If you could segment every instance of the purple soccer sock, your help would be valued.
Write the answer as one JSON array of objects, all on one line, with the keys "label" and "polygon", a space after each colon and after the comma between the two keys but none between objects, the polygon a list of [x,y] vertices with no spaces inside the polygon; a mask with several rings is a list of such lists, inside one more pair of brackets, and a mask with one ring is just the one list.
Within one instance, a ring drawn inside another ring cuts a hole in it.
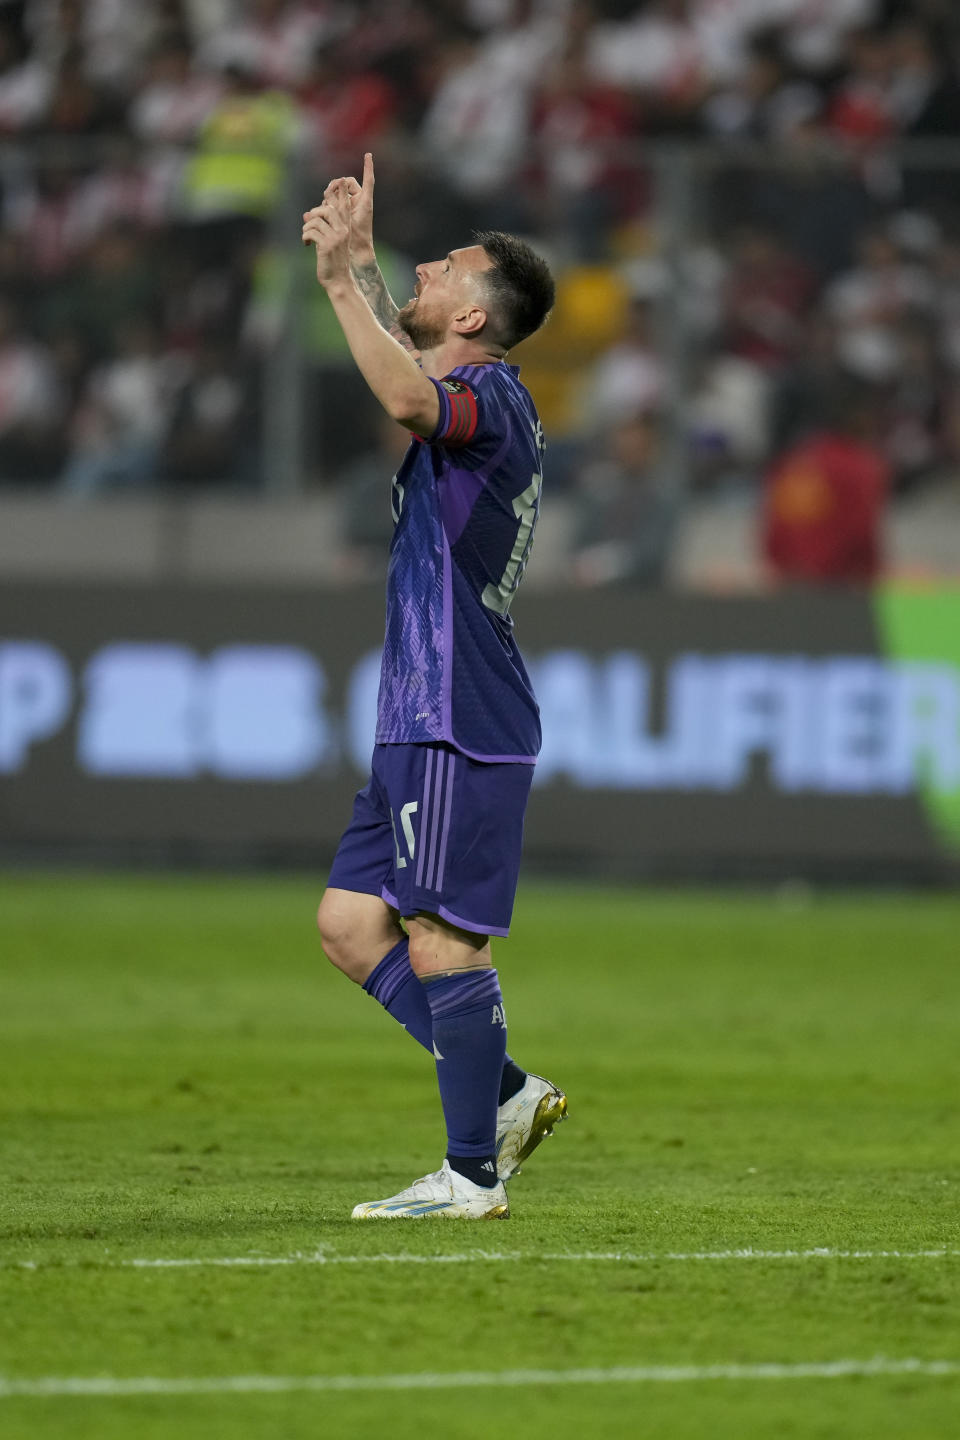
[{"label": "purple soccer sock", "polygon": [[433,1051],[433,1019],[423,986],[410,967],[408,938],[403,938],[379,963],[361,987],[382,1005],[394,1019],[404,1027],[413,1038],[429,1052]]},{"label": "purple soccer sock", "polygon": [[[420,1045],[433,1054],[433,1019],[424,984],[417,979],[410,965],[408,940],[404,937],[381,961],[363,984],[362,988],[382,1005],[408,1032]],[[505,1054],[497,1102],[502,1105],[521,1088],[526,1079],[526,1072]]]},{"label": "purple soccer sock", "polygon": [[424,988],[433,1019],[433,1047],[447,1134],[447,1157],[452,1167],[480,1184],[496,1184],[495,1146],[498,1097],[506,1050],[506,1025],[502,996],[495,968],[445,976],[425,983]]}]

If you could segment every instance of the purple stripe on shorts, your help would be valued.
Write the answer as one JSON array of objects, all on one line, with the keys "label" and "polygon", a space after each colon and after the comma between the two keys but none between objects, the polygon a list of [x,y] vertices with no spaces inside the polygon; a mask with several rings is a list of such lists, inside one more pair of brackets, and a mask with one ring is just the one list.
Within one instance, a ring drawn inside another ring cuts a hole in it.
[{"label": "purple stripe on shorts", "polygon": [[442,830],[435,888],[438,892],[442,890],[443,884],[447,846],[453,806],[453,799],[454,777],[456,757],[452,752],[449,758]]},{"label": "purple stripe on shorts", "polygon": [[435,888],[433,883],[439,826],[441,817],[441,808],[443,784],[446,763],[449,757],[447,751],[438,751],[437,756],[437,763],[434,781],[434,790],[430,807],[430,842],[429,853],[423,887],[429,890]]},{"label": "purple stripe on shorts", "polygon": [[[461,929],[474,933],[505,938],[509,936],[509,928],[495,926],[491,924],[468,919],[453,912],[441,904],[437,904],[436,911],[442,918]],[[382,897],[390,903],[389,897],[381,891]]]},{"label": "purple stripe on shorts", "polygon": [[416,883],[418,887],[422,884],[426,847],[426,840],[430,798],[430,788],[434,753],[433,749],[428,749],[422,800],[422,810],[417,835],[417,844],[418,856],[416,876]]}]

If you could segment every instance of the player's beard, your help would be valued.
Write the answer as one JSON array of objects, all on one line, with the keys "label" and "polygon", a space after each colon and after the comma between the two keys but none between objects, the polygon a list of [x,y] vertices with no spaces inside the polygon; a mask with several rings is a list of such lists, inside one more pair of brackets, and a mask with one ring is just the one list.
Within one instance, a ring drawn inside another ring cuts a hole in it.
[{"label": "player's beard", "polygon": [[412,299],[399,309],[397,316],[397,323],[410,338],[417,350],[421,352],[438,348],[445,340],[445,331],[429,321],[428,316],[419,317],[417,313],[418,299]]}]

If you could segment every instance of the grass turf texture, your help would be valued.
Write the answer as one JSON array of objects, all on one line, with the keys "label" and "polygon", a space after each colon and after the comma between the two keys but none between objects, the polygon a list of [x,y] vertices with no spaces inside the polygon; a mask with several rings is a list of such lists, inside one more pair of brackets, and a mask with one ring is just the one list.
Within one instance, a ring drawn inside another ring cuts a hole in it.
[{"label": "grass turf texture", "polygon": [[[352,1204],[393,1191],[440,1163],[443,1139],[430,1061],[375,1005],[324,965],[311,921],[320,886],[300,880],[6,876],[2,881],[3,1000],[0,1006],[0,1376],[156,1376],[359,1375],[916,1357],[960,1361],[960,1258],[675,1260],[665,1254],[742,1249],[920,1250],[960,1248],[957,1053],[959,899],[944,896],[789,897],[525,887],[511,940],[496,946],[515,1055],[568,1088],[572,1118],[511,1183],[512,1219],[505,1224],[350,1222]],[[0,1399],[4,1440],[74,1437],[413,1437],[429,1426],[456,1440],[507,1427],[522,1437],[955,1436],[960,1379],[905,1376],[414,1392]],[[245,1268],[133,1269],[118,1263],[137,1258],[283,1256],[320,1249],[330,1256],[439,1256],[493,1250],[522,1258],[442,1264],[368,1263]],[[549,1259],[559,1252],[617,1252],[662,1257],[619,1262]]]}]

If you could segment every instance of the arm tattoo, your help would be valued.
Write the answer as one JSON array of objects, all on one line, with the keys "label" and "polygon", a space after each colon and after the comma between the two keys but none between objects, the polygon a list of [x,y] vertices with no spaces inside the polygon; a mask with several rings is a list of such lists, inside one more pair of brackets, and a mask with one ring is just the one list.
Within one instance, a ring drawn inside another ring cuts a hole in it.
[{"label": "arm tattoo", "polygon": [[376,260],[367,264],[351,266],[352,272],[357,285],[378,322],[381,326],[409,351],[413,352],[416,348],[410,338],[397,323],[398,308],[388,291],[382,274]]}]

